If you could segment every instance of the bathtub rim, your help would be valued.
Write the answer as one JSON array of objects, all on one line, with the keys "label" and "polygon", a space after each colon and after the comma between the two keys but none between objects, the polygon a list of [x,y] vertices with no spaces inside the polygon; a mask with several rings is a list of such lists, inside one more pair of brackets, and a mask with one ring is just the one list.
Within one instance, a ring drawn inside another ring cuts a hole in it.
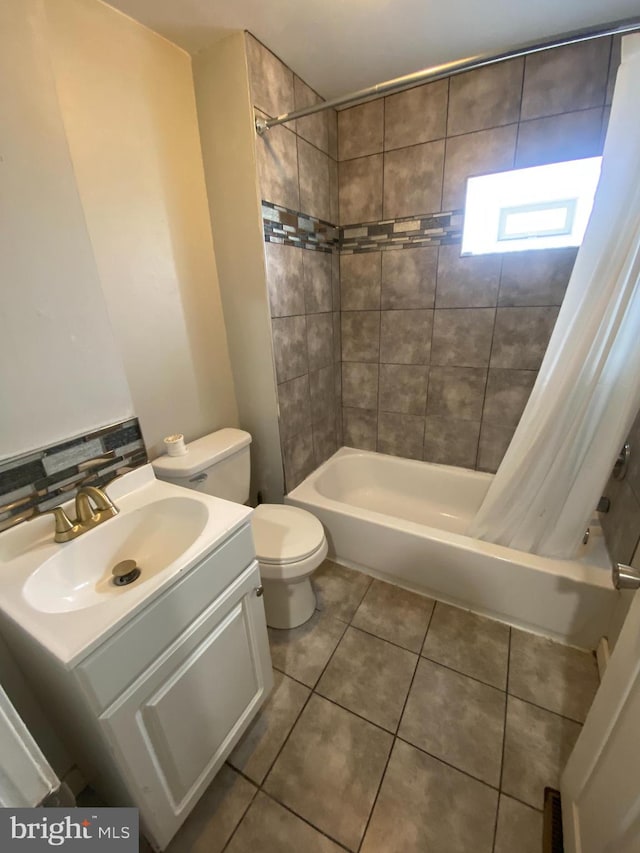
[{"label": "bathtub rim", "polygon": [[285,502],[300,503],[307,509],[316,505],[325,510],[345,514],[364,521],[374,521],[385,527],[430,539],[440,544],[451,545],[463,551],[482,554],[506,565],[516,562],[530,569],[565,578],[576,583],[582,583],[608,590],[614,590],[611,572],[612,562],[602,538],[602,561],[594,563],[579,559],[565,560],[540,556],[501,545],[472,538],[463,534],[448,531],[356,506],[324,496],[317,490],[316,481],[338,460],[349,457],[384,457],[404,466],[416,464],[458,470],[485,478],[494,476],[486,472],[418,460],[408,459],[374,451],[364,450],[342,446],[284,497]]}]

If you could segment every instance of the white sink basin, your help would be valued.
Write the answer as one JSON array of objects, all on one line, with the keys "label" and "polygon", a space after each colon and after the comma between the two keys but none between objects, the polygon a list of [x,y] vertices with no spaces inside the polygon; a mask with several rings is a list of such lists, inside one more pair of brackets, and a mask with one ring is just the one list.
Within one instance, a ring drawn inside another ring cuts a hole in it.
[{"label": "white sink basin", "polygon": [[[24,585],[23,594],[28,603],[37,610],[51,613],[64,612],[90,607],[104,602],[106,597],[120,596],[143,584],[176,560],[186,551],[202,532],[208,519],[207,508],[200,501],[187,497],[170,497],[153,502],[127,514],[118,515],[72,541],[61,546],[58,551],[29,576]],[[112,568],[122,560],[134,560],[141,571],[140,577],[128,586],[117,586],[113,583]]]},{"label": "white sink basin", "polygon": [[[123,475],[107,487],[107,493],[119,509],[119,514],[68,543],[54,543],[54,523],[49,515],[0,533],[0,622],[6,631],[21,630],[46,649],[67,667],[73,666],[184,575],[241,526],[249,523],[251,510],[247,507],[157,480],[151,465],[147,464]],[[115,586],[111,573],[115,565],[123,560],[135,560],[142,574],[128,586]],[[71,501],[65,508],[73,514],[75,507]]]}]

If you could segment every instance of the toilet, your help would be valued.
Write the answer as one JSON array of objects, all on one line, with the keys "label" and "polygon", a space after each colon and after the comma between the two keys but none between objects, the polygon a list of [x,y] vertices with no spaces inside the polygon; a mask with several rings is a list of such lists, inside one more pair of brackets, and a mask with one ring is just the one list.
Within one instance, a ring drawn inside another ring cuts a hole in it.
[{"label": "toilet", "polygon": [[[270,627],[284,629],[296,627],[307,621],[315,611],[316,601],[310,578],[327,554],[328,546],[322,523],[309,512],[292,506],[277,504],[261,504],[254,511],[252,518],[252,532],[263,585],[266,620]],[[187,445],[187,453],[181,456],[162,456],[152,462],[157,478],[191,489],[238,503],[245,503],[249,499],[251,434],[238,429],[225,428],[205,436]]]}]

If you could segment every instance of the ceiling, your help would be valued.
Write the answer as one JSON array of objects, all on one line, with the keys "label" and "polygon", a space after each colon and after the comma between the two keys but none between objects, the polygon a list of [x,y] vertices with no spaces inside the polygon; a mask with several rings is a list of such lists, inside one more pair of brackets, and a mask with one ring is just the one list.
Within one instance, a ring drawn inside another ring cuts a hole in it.
[{"label": "ceiling", "polygon": [[486,52],[499,52],[522,43],[597,24],[638,16],[638,0],[521,0],[355,0],[325,0],[305,3],[298,0],[107,0],[111,5],[194,54],[238,29],[248,29],[326,99],[430,66]]}]

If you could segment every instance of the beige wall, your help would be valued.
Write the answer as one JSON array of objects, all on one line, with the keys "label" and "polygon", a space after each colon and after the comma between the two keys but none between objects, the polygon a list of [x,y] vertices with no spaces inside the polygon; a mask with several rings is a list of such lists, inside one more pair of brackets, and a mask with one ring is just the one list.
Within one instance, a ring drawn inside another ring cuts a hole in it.
[{"label": "beige wall", "polygon": [[131,416],[132,405],[123,367],[110,324],[76,186],[47,50],[45,19],[41,0],[0,3],[0,101],[2,105],[0,226],[0,460]]},{"label": "beige wall", "polygon": [[194,58],[194,76],[210,209],[229,346],[238,402],[240,425],[252,433],[252,499],[260,489],[265,501],[281,502],[283,491],[282,461],[278,428],[276,387],[267,292],[260,201],[257,185],[255,137],[243,33],[236,33]]},{"label": "beige wall", "polygon": [[91,0],[46,0],[51,54],[63,120],[100,279],[143,433],[152,457],[162,451],[162,438],[169,433],[183,432],[188,441],[220,427],[237,425],[238,419],[209,220],[190,59],[185,52],[108,6]]}]

